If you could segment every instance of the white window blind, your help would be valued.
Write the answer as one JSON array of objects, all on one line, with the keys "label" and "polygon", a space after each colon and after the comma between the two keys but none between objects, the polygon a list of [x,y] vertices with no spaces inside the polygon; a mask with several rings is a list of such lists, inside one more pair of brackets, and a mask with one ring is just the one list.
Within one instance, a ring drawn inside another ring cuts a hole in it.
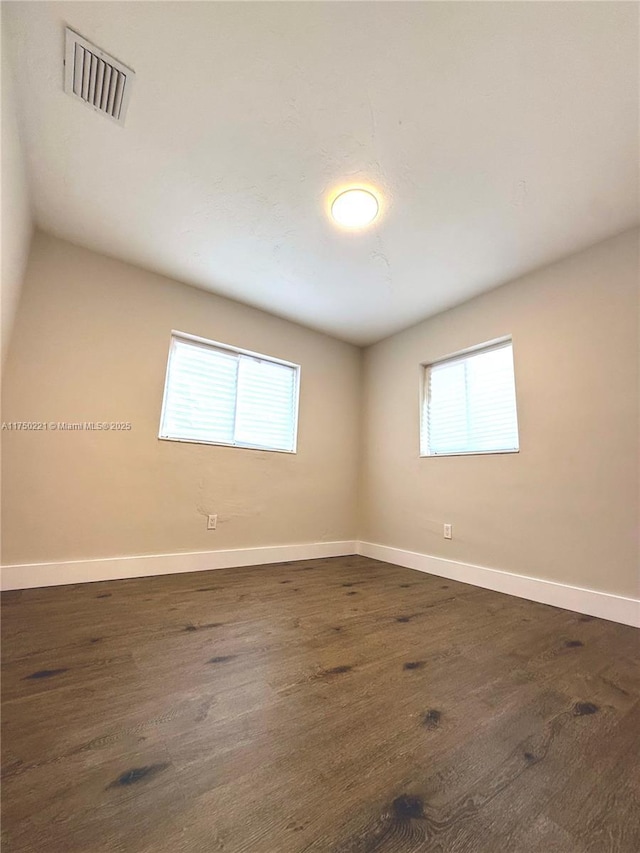
[{"label": "white window blind", "polygon": [[512,344],[508,341],[425,366],[422,410],[421,415],[421,455],[447,455],[473,453],[516,452],[519,446]]},{"label": "white window blind", "polygon": [[160,429],[160,438],[290,452],[294,452],[296,447],[299,367],[263,356],[175,334],[171,340]]}]

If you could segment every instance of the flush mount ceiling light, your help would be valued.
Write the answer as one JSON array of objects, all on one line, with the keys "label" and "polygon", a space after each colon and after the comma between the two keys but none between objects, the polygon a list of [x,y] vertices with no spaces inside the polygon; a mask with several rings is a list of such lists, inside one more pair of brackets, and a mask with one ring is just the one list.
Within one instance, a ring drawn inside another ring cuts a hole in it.
[{"label": "flush mount ceiling light", "polygon": [[333,218],[339,225],[349,228],[362,228],[372,223],[379,214],[379,201],[372,191],[362,188],[350,188],[341,192],[336,196],[331,205],[331,214]]}]

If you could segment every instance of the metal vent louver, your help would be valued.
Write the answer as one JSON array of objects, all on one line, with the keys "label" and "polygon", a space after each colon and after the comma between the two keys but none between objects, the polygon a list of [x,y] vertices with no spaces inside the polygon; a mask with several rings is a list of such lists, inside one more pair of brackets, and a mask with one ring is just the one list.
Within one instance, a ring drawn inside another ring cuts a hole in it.
[{"label": "metal vent louver", "polygon": [[66,27],[64,88],[67,93],[81,100],[88,106],[120,124],[123,124],[135,75],[132,70],[91,43],[70,29]]}]

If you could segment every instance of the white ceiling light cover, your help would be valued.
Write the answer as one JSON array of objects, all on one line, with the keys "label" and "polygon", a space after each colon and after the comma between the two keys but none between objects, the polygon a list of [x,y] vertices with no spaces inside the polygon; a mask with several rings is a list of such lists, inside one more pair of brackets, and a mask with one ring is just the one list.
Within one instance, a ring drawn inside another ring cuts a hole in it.
[{"label": "white ceiling light cover", "polygon": [[339,193],[331,205],[331,212],[334,219],[338,224],[348,228],[362,228],[370,224],[377,218],[379,211],[379,202],[373,192],[363,188],[350,188]]}]

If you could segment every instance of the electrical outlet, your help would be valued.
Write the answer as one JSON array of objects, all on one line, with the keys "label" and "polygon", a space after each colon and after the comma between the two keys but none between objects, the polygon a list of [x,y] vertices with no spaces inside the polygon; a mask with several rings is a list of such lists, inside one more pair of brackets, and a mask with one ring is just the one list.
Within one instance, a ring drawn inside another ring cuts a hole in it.
[{"label": "electrical outlet", "polygon": [[217,526],[217,514],[209,514],[207,522],[207,530],[215,530]]},{"label": "electrical outlet", "polygon": [[443,524],[443,535],[445,539],[452,539],[452,524],[448,523]]}]

